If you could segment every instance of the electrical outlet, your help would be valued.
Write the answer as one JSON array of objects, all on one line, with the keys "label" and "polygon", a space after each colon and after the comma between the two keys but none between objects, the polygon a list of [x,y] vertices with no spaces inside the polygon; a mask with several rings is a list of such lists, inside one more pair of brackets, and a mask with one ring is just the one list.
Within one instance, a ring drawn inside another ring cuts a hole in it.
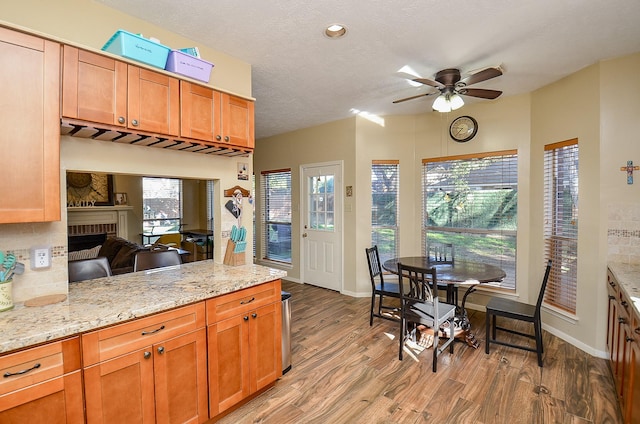
[{"label": "electrical outlet", "polygon": [[51,265],[51,246],[35,246],[31,248],[31,269],[38,269],[49,268]]}]

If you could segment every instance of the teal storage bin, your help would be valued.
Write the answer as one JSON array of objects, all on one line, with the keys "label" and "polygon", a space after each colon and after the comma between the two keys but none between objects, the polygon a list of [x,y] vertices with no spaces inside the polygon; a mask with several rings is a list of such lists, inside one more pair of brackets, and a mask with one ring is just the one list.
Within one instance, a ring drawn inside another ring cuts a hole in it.
[{"label": "teal storage bin", "polygon": [[159,68],[164,69],[166,65],[168,55],[171,50],[170,48],[137,35],[123,30],[118,30],[107,42],[102,48],[102,50],[150,65]]}]

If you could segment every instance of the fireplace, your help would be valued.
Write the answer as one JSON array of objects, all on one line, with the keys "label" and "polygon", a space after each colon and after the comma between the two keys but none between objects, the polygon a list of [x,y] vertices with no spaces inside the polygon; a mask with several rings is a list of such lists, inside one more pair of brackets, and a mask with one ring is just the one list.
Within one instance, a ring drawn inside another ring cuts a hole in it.
[{"label": "fireplace", "polygon": [[68,235],[100,234],[105,233],[109,236],[118,236],[128,240],[128,213],[134,208],[131,206],[98,206],[94,207],[67,207],[67,215]]}]

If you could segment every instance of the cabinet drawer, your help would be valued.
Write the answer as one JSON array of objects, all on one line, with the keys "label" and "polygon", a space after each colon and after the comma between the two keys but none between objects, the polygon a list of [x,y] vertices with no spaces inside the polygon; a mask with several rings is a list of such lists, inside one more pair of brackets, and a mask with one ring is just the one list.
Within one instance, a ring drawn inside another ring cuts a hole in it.
[{"label": "cabinet drawer", "polygon": [[217,297],[206,301],[207,313],[207,324],[212,324],[228,318],[274,302],[279,302],[281,299],[281,280],[277,280],[266,283]]},{"label": "cabinet drawer", "polygon": [[84,367],[116,357],[170,338],[201,328],[205,327],[205,308],[204,301],[196,304],[142,318],[126,323],[88,333],[82,335],[83,363]]},{"label": "cabinet drawer", "polygon": [[65,374],[80,368],[80,353],[79,336],[70,339],[54,342],[6,355],[0,357],[0,395],[42,382]]}]

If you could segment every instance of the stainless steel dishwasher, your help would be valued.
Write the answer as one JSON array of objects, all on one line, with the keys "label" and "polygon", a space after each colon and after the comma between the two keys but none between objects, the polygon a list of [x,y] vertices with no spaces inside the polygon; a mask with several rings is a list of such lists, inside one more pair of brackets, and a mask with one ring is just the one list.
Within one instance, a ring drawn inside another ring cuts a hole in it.
[{"label": "stainless steel dishwasher", "polygon": [[283,375],[291,369],[291,309],[290,304],[291,294],[282,290],[281,294],[282,306],[282,357]]}]

